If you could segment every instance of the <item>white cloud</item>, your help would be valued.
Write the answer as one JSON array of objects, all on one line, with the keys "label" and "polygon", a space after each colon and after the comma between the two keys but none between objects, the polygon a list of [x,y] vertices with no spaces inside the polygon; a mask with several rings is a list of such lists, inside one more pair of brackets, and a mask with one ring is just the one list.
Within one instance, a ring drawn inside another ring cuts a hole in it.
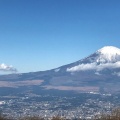
[{"label": "white cloud", "polygon": [[90,63],[92,64],[81,64],[77,66],[71,67],[73,68],[68,68],[67,71],[72,72],[77,71],[81,71],[88,70],[95,69],[96,65],[95,63]]},{"label": "white cloud", "polygon": [[82,71],[89,70],[93,70],[100,71],[106,68],[119,68],[120,66],[120,60],[119,62],[111,63],[103,63],[98,65],[96,62],[84,64],[80,64],[80,65],[69,68],[67,68],[68,73],[69,72]]},{"label": "white cloud", "polygon": [[18,70],[11,65],[7,65],[3,63],[4,64],[0,64],[0,71],[2,71],[7,72],[5,71],[12,72],[16,72]]}]

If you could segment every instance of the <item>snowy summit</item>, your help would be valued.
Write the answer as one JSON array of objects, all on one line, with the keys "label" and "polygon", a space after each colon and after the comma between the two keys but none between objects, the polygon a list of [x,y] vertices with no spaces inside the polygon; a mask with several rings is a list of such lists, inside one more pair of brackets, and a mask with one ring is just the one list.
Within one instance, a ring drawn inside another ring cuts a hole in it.
[{"label": "snowy summit", "polygon": [[120,55],[120,49],[116,47],[112,46],[106,46],[97,51],[100,52],[102,54],[117,55],[115,54]]},{"label": "snowy summit", "polygon": [[97,51],[98,55],[99,53],[99,57],[98,61],[103,62],[105,61],[110,62],[115,62],[120,60],[120,49],[116,47],[112,46],[106,46]]}]

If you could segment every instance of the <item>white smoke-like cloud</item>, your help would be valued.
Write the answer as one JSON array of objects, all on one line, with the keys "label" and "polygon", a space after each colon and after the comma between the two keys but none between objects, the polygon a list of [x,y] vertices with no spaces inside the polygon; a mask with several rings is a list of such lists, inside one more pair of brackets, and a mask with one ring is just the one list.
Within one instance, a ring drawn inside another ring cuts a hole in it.
[{"label": "white smoke-like cloud", "polygon": [[73,72],[80,71],[93,70],[100,71],[106,68],[109,68],[107,69],[112,68],[119,68],[120,66],[120,60],[119,62],[113,63],[103,63],[98,65],[96,62],[84,64],[82,64],[69,68],[67,68],[67,72]]},{"label": "white smoke-like cloud", "polygon": [[1,64],[0,65],[0,71],[7,72],[17,72],[17,69],[15,68],[11,65],[7,65],[3,63]]}]

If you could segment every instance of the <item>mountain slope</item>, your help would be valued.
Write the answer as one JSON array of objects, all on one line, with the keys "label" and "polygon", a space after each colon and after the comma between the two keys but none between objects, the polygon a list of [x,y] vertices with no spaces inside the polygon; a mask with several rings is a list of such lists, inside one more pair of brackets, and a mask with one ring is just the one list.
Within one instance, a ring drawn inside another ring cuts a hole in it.
[{"label": "mountain slope", "polygon": [[[31,85],[32,86],[33,85],[33,81],[31,80],[43,80],[41,81],[36,81],[40,83],[38,85],[45,89],[52,89],[65,90],[84,91],[100,91],[102,88],[102,91],[111,92],[113,92],[120,91],[119,84],[120,86],[120,49],[112,46],[105,46],[89,56],[83,59],[73,63],[66,65],[62,66],[58,68],[46,71],[36,72],[26,73],[20,74],[16,74],[0,76],[0,81],[10,81],[14,82],[19,81],[29,81],[29,84],[27,82],[27,85]],[[21,82],[17,82],[15,85],[19,83],[21,84]],[[23,85],[26,82],[22,82]],[[30,84],[30,80],[32,81],[31,84]],[[20,85],[16,86],[19,87],[20,87]]]}]

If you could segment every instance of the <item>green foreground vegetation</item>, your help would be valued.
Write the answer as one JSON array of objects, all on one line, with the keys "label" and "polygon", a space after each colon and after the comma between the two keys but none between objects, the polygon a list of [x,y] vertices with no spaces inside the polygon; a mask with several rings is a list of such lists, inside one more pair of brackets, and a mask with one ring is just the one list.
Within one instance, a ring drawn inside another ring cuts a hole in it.
[{"label": "green foreground vegetation", "polygon": [[[118,109],[114,109],[111,113],[112,114],[103,114],[93,117],[95,118],[90,120],[120,120],[120,108],[116,108]],[[39,117],[34,116],[32,117],[25,117],[17,119],[18,120],[46,120],[46,119]],[[0,120],[15,120],[13,118],[5,117],[4,115],[0,114]],[[68,119],[62,118],[61,118],[58,116],[54,117],[50,120],[66,120]],[[73,119],[76,120],[84,120],[82,119]]]}]

